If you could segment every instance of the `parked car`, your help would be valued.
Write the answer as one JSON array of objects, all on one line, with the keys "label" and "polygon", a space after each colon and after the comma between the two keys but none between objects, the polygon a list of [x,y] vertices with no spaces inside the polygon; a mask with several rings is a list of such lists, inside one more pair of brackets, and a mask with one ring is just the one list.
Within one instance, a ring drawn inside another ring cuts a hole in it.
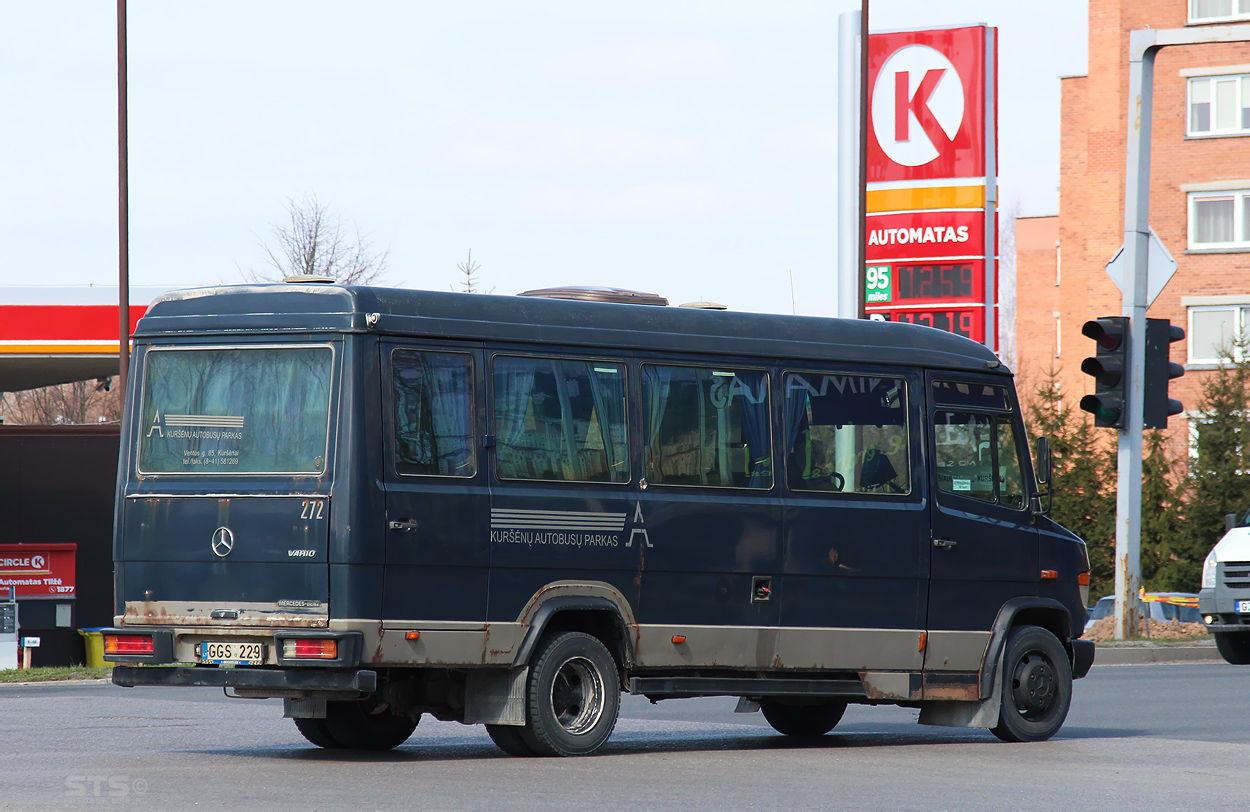
[{"label": "parked car", "polygon": [[[1167,592],[1145,593],[1146,600],[1141,603],[1151,619],[1162,622],[1202,623],[1202,619],[1196,603],[1197,597],[1196,593]],[[1114,614],[1114,595],[1108,595],[1099,599],[1088,611],[1085,631],[1089,629],[1095,621]]]}]

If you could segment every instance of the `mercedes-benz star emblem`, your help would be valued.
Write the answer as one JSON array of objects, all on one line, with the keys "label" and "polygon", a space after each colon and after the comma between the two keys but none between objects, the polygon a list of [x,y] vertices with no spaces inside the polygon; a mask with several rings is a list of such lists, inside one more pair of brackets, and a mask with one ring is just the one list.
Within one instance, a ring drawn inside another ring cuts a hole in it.
[{"label": "mercedes-benz star emblem", "polygon": [[211,544],[213,552],[220,557],[224,557],[230,554],[233,548],[234,542],[233,534],[228,528],[223,526],[218,528],[213,534]]}]

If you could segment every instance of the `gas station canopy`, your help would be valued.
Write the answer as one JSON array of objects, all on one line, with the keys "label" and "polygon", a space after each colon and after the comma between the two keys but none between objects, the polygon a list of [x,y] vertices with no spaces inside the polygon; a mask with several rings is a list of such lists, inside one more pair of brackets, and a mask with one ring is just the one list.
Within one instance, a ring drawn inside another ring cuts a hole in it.
[{"label": "gas station canopy", "polygon": [[[0,286],[0,391],[18,391],[63,383],[117,376],[119,369],[119,343],[118,290],[116,286]],[[129,293],[129,324],[131,333],[154,297],[170,289],[165,287],[131,287]]]}]

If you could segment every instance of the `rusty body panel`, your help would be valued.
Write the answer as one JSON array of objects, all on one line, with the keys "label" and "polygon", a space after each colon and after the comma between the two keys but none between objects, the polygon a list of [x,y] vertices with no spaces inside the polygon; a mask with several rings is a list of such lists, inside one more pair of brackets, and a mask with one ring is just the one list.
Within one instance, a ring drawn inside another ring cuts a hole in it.
[{"label": "rusty body panel", "polygon": [[941,673],[925,672],[923,678],[922,699],[930,700],[976,701],[980,699],[980,676],[978,672],[958,673],[949,672]]},{"label": "rusty body panel", "polygon": [[[320,601],[302,601],[300,606],[284,606],[283,602],[207,601],[167,601],[126,601],[124,614],[117,620],[118,625],[203,626],[225,629],[256,627],[299,628],[327,628],[329,619],[329,605]],[[213,617],[214,612],[229,615]]]}]

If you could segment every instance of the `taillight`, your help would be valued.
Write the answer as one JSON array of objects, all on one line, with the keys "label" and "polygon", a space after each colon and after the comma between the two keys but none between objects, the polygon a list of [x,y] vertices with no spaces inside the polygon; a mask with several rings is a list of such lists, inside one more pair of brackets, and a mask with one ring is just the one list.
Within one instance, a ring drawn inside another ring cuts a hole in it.
[{"label": "taillight", "polygon": [[311,639],[289,638],[283,640],[283,659],[337,659],[337,640],[331,639]]},{"label": "taillight", "polygon": [[1090,577],[1090,573],[1087,571],[1078,574],[1078,584],[1080,597],[1083,605],[1089,606]]},{"label": "taillight", "polygon": [[104,639],[104,650],[106,654],[155,654],[154,637],[146,635],[123,635],[105,634]]}]

